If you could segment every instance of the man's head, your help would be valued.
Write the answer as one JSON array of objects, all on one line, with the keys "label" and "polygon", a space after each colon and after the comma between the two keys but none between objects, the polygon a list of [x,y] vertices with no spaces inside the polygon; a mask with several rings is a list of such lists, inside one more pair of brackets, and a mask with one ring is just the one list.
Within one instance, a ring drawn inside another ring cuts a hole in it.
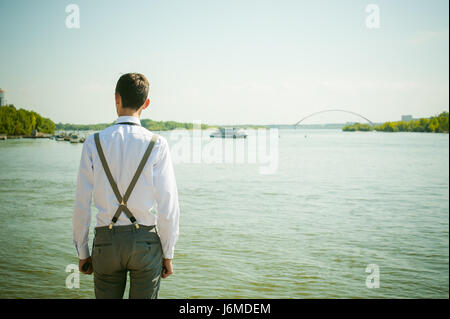
[{"label": "man's head", "polygon": [[148,98],[149,88],[149,83],[146,77],[139,73],[128,73],[121,76],[116,84],[115,95],[117,111],[120,117],[121,113],[129,113],[138,112],[140,113],[143,109],[147,108],[150,102]]}]

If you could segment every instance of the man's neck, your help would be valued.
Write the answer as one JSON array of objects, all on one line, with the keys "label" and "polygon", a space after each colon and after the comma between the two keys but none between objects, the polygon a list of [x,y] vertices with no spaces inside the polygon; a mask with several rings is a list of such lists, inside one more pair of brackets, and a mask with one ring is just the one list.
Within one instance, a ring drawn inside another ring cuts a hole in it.
[{"label": "man's neck", "polygon": [[129,110],[131,111],[127,110],[123,110],[120,112],[118,112],[118,115],[119,117],[124,116],[132,116],[137,118],[140,119],[140,113],[139,111]]}]

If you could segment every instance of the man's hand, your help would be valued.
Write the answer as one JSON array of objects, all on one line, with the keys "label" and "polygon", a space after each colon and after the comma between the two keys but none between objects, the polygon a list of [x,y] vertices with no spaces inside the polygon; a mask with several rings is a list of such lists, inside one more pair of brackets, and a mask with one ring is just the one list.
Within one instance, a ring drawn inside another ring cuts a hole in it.
[{"label": "man's hand", "polygon": [[[89,275],[92,274],[93,270],[92,261],[91,257],[89,257],[85,259],[79,259],[79,270],[81,273]],[[85,271],[83,271],[83,265],[87,264],[85,263],[89,263],[89,266],[87,270]]]},{"label": "man's hand", "polygon": [[162,275],[161,273],[162,278],[166,278],[173,274],[172,259],[167,259],[163,258],[163,264]]}]

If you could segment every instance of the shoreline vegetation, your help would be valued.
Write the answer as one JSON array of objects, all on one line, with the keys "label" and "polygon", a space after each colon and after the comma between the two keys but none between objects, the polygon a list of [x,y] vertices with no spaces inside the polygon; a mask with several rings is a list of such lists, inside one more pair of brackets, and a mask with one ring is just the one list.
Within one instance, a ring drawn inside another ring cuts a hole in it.
[{"label": "shoreline vegetation", "polygon": [[[170,121],[156,121],[149,119],[141,119],[142,126],[152,131],[168,131],[176,129],[182,129],[191,130],[194,128],[193,123],[189,123]],[[115,122],[110,123],[92,124],[81,124],[57,123],[55,129],[55,130],[60,131],[82,131],[86,130],[97,131],[102,130],[110,126],[115,124]],[[204,130],[213,128],[224,127],[229,127],[229,125],[215,125],[201,124],[201,129]],[[266,126],[245,124],[246,125],[235,125],[232,127],[247,128],[267,128]]]},{"label": "shoreline vegetation", "polygon": [[46,134],[53,134],[55,129],[55,123],[48,118],[44,118],[39,114],[33,111],[29,111],[21,108],[17,109],[12,105],[8,105],[4,106],[0,106],[0,135],[11,136],[19,136],[28,137],[37,136],[38,132]]},{"label": "shoreline vegetation", "polygon": [[[102,130],[114,124],[115,123],[85,124],[54,123],[51,119],[43,117],[36,112],[23,109],[17,109],[12,105],[0,106],[0,136],[3,140],[7,137],[13,138],[16,137],[49,137],[54,135],[55,131],[97,131]],[[373,126],[369,124],[361,123],[355,123],[346,125],[342,127],[342,131],[350,132],[359,131],[367,132],[370,131],[393,132],[424,132],[445,133],[449,133],[449,112],[444,111],[438,115],[428,118],[415,119],[407,122],[403,121],[389,122]],[[189,130],[193,129],[193,124],[171,121],[156,121],[149,119],[141,119],[142,126],[153,131],[167,131],[177,129],[185,129]],[[254,125],[236,125],[233,127],[242,128],[266,128],[272,126]],[[223,126],[201,124],[201,129],[217,128]],[[222,127],[228,127],[227,125]]]},{"label": "shoreline vegetation", "polygon": [[393,132],[418,132],[441,133],[449,133],[449,112],[444,111],[438,115],[429,118],[425,118],[415,119],[407,122],[403,121],[388,122],[378,125],[373,126],[369,124],[361,123],[356,123],[347,125],[342,128],[342,131],[351,132],[359,131],[366,132],[370,131]]},{"label": "shoreline vegetation", "polygon": [[[52,135],[57,131],[100,131],[114,124],[115,122],[110,123],[90,124],[79,124],[59,123],[55,124],[51,119],[42,117],[41,115],[33,111],[29,111],[24,109],[16,109],[14,105],[7,105],[5,106],[0,106],[0,136],[17,137],[34,137]],[[176,129],[193,129],[193,123],[184,123],[172,121],[156,121],[149,119],[141,119],[142,126],[153,131],[166,131]],[[213,128],[216,126],[210,126],[206,124],[201,124],[201,129],[206,129]]]},{"label": "shoreline vegetation", "polygon": [[[180,128],[185,129],[193,129],[193,123],[186,123],[171,121],[156,121],[149,119],[141,119],[141,125],[146,128],[152,131],[167,131]],[[115,122],[110,123],[92,124],[82,124],[56,123],[55,129],[59,131],[85,131],[89,130],[94,131],[99,131],[104,129],[110,126],[115,124]],[[206,124],[201,124],[201,129],[207,129],[212,127]]]},{"label": "shoreline vegetation", "polygon": [[[42,117],[41,115],[33,111],[29,111],[24,109],[17,109],[13,104],[0,107],[0,135],[1,139],[27,137],[33,138],[40,137],[50,137],[54,135],[56,131],[100,131],[114,124],[115,122],[110,123],[88,124],[54,123],[51,119]],[[187,123],[172,121],[156,121],[149,119],[141,119],[142,126],[152,131],[168,131],[178,129],[183,129],[192,130],[194,127],[193,123]],[[237,125],[233,127],[248,128],[262,128],[267,126],[255,125]],[[201,124],[202,130],[220,127],[216,125]],[[228,127],[226,124],[224,127]]]}]

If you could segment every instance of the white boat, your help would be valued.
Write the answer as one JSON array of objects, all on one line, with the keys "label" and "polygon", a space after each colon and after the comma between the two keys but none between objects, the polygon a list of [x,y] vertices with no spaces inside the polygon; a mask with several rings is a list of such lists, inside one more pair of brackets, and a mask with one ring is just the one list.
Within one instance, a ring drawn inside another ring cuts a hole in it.
[{"label": "white boat", "polygon": [[79,135],[74,134],[70,136],[70,143],[80,143],[80,139],[81,139]]},{"label": "white boat", "polygon": [[65,135],[56,135],[55,138],[56,141],[64,141],[64,139]]},{"label": "white boat", "polygon": [[248,134],[245,130],[238,128],[220,128],[210,134],[211,139],[212,138],[247,138]]}]

